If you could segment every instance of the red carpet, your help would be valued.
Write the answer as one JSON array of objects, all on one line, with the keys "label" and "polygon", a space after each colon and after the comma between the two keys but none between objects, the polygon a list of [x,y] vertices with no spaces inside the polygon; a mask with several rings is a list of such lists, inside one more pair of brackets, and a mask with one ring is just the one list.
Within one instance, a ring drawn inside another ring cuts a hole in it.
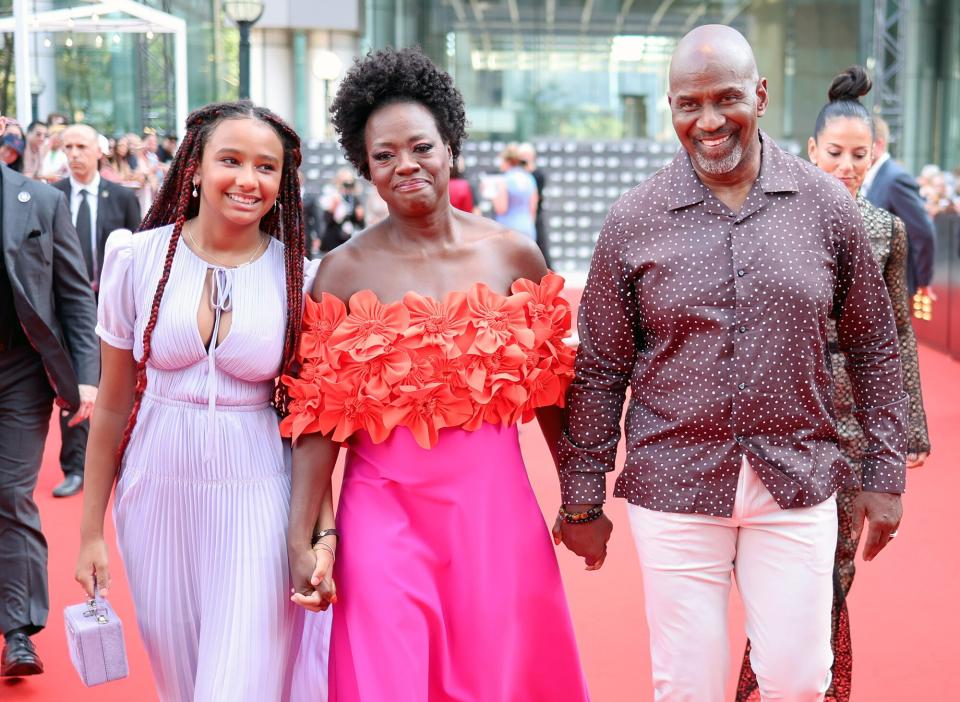
[{"label": "red carpet", "polygon": [[[934,454],[926,466],[910,474],[904,521],[897,541],[873,563],[861,564],[851,597],[855,657],[854,702],[944,702],[960,698],[956,667],[960,652],[956,637],[960,627],[960,602],[956,595],[960,574],[956,525],[952,520],[960,494],[960,404],[960,365],[937,352],[921,349],[921,365]],[[111,600],[125,621],[131,672],[129,679],[85,690],[70,664],[63,633],[62,608],[83,598],[72,577],[79,536],[80,498],[54,500],[49,494],[61,477],[56,463],[59,440],[54,421],[37,492],[50,552],[51,614],[48,628],[34,638],[48,671],[34,678],[0,682],[0,699],[11,702],[49,702],[66,698],[73,702],[148,702],[155,699],[149,668],[136,631],[132,605],[114,548],[114,586]],[[606,564],[600,572],[586,573],[570,553],[560,551],[560,560],[594,702],[648,702],[652,697],[639,572],[623,504],[618,500],[609,507],[616,526]],[[529,425],[521,432],[532,480],[544,510],[552,522],[558,499],[555,477],[538,431]],[[731,682],[742,651],[741,611],[735,597],[731,613]],[[107,541],[113,544],[112,528]]]}]

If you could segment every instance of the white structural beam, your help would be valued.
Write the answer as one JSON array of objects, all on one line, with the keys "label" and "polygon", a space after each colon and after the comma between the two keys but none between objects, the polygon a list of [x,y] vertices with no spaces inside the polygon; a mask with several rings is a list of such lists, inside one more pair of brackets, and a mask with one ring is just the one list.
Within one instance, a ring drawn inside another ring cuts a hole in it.
[{"label": "white structural beam", "polygon": [[16,95],[17,117],[25,130],[27,125],[33,120],[30,88],[31,82],[31,69],[29,59],[29,30],[28,25],[29,13],[27,0],[14,0],[13,8],[14,12],[14,40],[16,83]]},{"label": "white structural beam", "polygon": [[[130,0],[105,0],[100,3],[30,14],[28,0],[14,0],[12,17],[0,18],[0,32],[15,32],[16,97],[18,118],[25,125],[34,118],[31,113],[31,69],[29,63],[29,35],[34,32],[57,32],[67,31],[81,33],[112,32],[144,34],[148,32],[175,34],[175,107],[179,133],[183,132],[188,112],[187,79],[187,33],[185,20]],[[105,17],[122,13],[128,17]]]}]

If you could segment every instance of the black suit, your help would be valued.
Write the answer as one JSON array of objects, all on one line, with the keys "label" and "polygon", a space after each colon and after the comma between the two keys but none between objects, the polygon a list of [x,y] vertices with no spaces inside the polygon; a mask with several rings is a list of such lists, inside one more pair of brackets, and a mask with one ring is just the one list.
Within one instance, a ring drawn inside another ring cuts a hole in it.
[{"label": "black suit", "polygon": [[41,532],[38,511],[33,498],[49,422],[51,400],[72,411],[79,405],[78,384],[97,385],[99,376],[99,348],[94,331],[96,311],[94,297],[82,266],[80,246],[63,195],[48,185],[30,180],[0,165],[2,189],[2,259],[4,284],[0,293],[5,309],[11,310],[21,330],[4,329],[5,340],[16,339],[0,349],[0,628],[5,632],[22,627],[33,633],[45,625],[48,609],[46,574],[47,545]]},{"label": "black suit", "polygon": [[909,291],[912,295],[917,288],[929,286],[932,280],[936,238],[933,224],[928,216],[916,181],[910,173],[891,158],[880,166],[866,194],[868,200],[873,204],[901,218],[904,222],[908,238],[908,267],[907,274]]},{"label": "black suit", "polygon": [[[95,280],[90,281],[96,291],[99,286],[99,274],[102,264],[106,240],[112,231],[123,228],[135,231],[140,224],[140,206],[133,190],[100,178],[96,218],[96,275]],[[73,427],[68,426],[69,415],[61,415],[60,422],[62,440],[60,454],[60,465],[64,473],[83,473],[84,462],[89,426],[89,422],[83,422]],[[72,201],[71,179],[67,178],[56,182],[53,186],[66,195],[68,206]]]}]

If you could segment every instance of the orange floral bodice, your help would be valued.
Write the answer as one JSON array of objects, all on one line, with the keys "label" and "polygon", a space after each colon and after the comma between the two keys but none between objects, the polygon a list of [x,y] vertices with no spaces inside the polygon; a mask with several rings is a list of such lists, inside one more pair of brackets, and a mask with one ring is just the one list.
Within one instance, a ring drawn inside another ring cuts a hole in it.
[{"label": "orange floral bodice", "polygon": [[513,283],[510,296],[499,295],[480,282],[465,292],[451,292],[440,301],[411,292],[399,302],[383,305],[370,289],[354,293],[347,304],[325,292],[318,301],[306,296],[297,376],[281,376],[290,394],[289,414],[280,422],[281,434],[295,440],[302,434],[320,432],[342,442],[358,430],[366,430],[375,443],[383,442],[395,427],[407,426],[420,446],[428,449],[437,443],[439,429],[452,426],[475,431],[484,422],[508,424],[532,419],[536,408],[563,404],[565,391],[573,375],[574,350],[563,342],[570,333],[571,313],[569,302],[559,296],[564,280],[556,274],[546,274],[539,284],[522,278]]}]

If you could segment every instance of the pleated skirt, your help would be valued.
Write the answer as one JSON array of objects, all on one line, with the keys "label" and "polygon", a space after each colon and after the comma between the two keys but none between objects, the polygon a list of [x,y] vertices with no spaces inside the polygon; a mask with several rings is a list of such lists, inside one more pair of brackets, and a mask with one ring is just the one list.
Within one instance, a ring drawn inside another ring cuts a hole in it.
[{"label": "pleated skirt", "polygon": [[335,569],[338,591],[330,654],[330,700],[338,702],[584,702],[588,695],[553,545],[522,461],[516,428],[484,424],[477,432],[442,428],[438,445],[429,451],[419,447],[408,430],[399,428],[382,444],[375,444],[362,432],[351,441],[337,515],[341,537]]},{"label": "pleated skirt", "polygon": [[290,584],[286,546],[290,491],[289,469],[274,410],[266,404],[237,407],[218,406],[211,425],[205,405],[172,401],[147,394],[143,401],[116,493],[114,513],[119,544],[136,608],[138,626],[150,660],[161,701],[290,701],[294,666],[301,640],[304,612],[289,601]]}]

